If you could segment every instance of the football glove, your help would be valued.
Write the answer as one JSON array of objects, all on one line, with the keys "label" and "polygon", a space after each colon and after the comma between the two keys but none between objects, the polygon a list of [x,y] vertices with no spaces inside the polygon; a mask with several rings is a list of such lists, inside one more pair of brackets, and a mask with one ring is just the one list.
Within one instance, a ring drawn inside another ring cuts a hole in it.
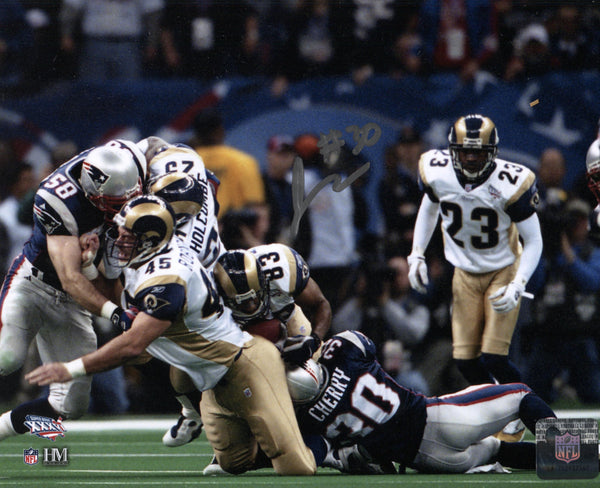
[{"label": "football glove", "polygon": [[121,307],[117,307],[112,314],[110,319],[113,325],[116,329],[124,332],[130,329],[135,318],[139,312],[139,309],[132,307],[125,310]]},{"label": "football glove", "polygon": [[417,291],[423,294],[427,293],[426,287],[429,283],[427,270],[427,266],[425,262],[425,257],[421,255],[414,255],[412,254],[408,256],[407,261],[409,265],[409,272],[408,276],[411,287]]},{"label": "football glove", "polygon": [[311,358],[321,345],[321,339],[314,333],[309,336],[298,335],[290,337],[285,340],[281,354],[284,361],[294,364],[300,365],[304,363],[307,359]]},{"label": "football glove", "polygon": [[525,289],[525,285],[516,281],[512,281],[507,285],[502,287],[493,294],[489,296],[489,300],[491,300],[493,309],[499,313],[506,313],[514,309],[519,304],[519,300]]}]

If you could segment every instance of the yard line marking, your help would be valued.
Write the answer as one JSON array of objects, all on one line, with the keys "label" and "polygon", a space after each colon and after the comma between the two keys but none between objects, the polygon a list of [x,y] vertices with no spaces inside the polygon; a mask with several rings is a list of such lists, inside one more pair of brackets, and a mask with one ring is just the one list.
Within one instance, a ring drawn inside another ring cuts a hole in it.
[{"label": "yard line marking", "polygon": [[[154,430],[164,430],[172,427],[174,421],[171,419],[164,419],[150,418],[148,419],[126,419],[88,420],[74,420],[62,422],[68,432],[83,432],[103,430],[132,431],[143,430],[147,431]],[[572,410],[556,410],[558,418],[600,418],[600,410],[597,409],[593,410],[576,409]]]},{"label": "yard line marking", "polygon": [[[142,456],[147,457],[203,457],[212,458],[213,454],[195,453],[155,453],[146,453],[124,454],[100,453],[95,454],[93,453],[80,454],[71,452],[71,458],[81,458],[90,457],[94,458],[98,457],[115,458],[138,457]],[[0,454],[0,458],[23,457],[23,454]]]}]

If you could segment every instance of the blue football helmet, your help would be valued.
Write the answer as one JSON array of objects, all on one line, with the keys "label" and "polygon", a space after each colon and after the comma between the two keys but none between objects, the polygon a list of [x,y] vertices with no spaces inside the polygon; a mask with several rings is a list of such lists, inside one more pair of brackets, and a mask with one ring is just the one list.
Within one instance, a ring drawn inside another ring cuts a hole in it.
[{"label": "blue football helmet", "polygon": [[224,300],[226,306],[232,310],[232,315],[238,322],[245,324],[256,318],[264,318],[269,310],[269,284],[260,264],[254,254],[245,250],[233,250],[225,253],[218,260],[213,270],[218,290]]},{"label": "blue football helmet", "polygon": [[159,176],[150,181],[147,187],[148,192],[162,198],[170,204],[175,212],[177,225],[184,223],[196,215],[200,212],[206,198],[206,190],[197,179],[184,173],[178,172],[174,172]]},{"label": "blue football helmet", "polygon": [[115,267],[123,267],[142,264],[166,249],[173,235],[175,226],[175,214],[168,202],[154,195],[140,195],[127,202],[113,219],[115,226],[111,228],[107,234],[107,257],[109,264]]},{"label": "blue football helmet", "polygon": [[473,114],[459,118],[450,129],[449,138],[449,148],[453,166],[457,174],[469,183],[481,183],[488,177],[494,167],[494,161],[497,155],[499,139],[496,127],[492,120],[479,114]]}]

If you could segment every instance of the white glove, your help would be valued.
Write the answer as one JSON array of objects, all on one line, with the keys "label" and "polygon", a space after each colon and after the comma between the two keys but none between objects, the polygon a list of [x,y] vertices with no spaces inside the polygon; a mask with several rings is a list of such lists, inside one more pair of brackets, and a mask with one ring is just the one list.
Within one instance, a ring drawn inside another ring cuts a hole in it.
[{"label": "white glove", "polygon": [[410,254],[407,259],[409,266],[409,272],[408,277],[412,288],[423,294],[427,293],[426,287],[429,283],[427,270],[427,266],[425,262],[425,257],[421,255],[416,255]]},{"label": "white glove", "polygon": [[514,309],[519,304],[519,300],[525,289],[525,285],[517,281],[513,281],[507,285],[502,287],[495,293],[489,296],[489,300],[491,300],[493,309],[497,312],[502,313],[506,313]]}]

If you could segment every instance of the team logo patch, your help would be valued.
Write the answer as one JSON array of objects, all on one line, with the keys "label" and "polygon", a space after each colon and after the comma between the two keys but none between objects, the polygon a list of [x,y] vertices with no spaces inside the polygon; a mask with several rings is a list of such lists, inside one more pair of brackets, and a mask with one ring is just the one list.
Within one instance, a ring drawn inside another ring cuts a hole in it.
[{"label": "team logo patch", "polygon": [[38,458],[39,452],[37,449],[29,448],[30,449],[25,449],[23,452],[23,457],[24,463],[29,465],[33,465],[37,464],[39,459]]},{"label": "team logo patch", "polygon": [[555,457],[557,460],[569,463],[580,458],[580,435],[572,435],[568,431],[564,434],[555,437]]},{"label": "team logo patch", "polygon": [[47,234],[52,235],[55,230],[61,226],[61,222],[56,219],[55,217],[45,210],[45,204],[39,205],[34,205],[33,211],[39,222],[45,229]]},{"label": "team logo patch", "polygon": [[148,312],[151,313],[171,303],[166,300],[157,297],[153,294],[149,294],[144,297],[144,305]]},{"label": "team logo patch", "polygon": [[53,441],[55,441],[57,437],[65,437],[64,433],[66,430],[62,422],[62,418],[60,417],[56,420],[51,418],[34,415],[26,415],[24,425],[30,430],[30,434]]},{"label": "team logo patch", "polygon": [[109,175],[108,175],[98,168],[90,164],[85,160],[82,165],[84,170],[93,182],[95,187],[98,189],[109,179]]},{"label": "team logo patch", "polygon": [[500,198],[501,196],[501,192],[493,186],[489,184],[488,189],[488,190],[490,194],[493,198]]}]

